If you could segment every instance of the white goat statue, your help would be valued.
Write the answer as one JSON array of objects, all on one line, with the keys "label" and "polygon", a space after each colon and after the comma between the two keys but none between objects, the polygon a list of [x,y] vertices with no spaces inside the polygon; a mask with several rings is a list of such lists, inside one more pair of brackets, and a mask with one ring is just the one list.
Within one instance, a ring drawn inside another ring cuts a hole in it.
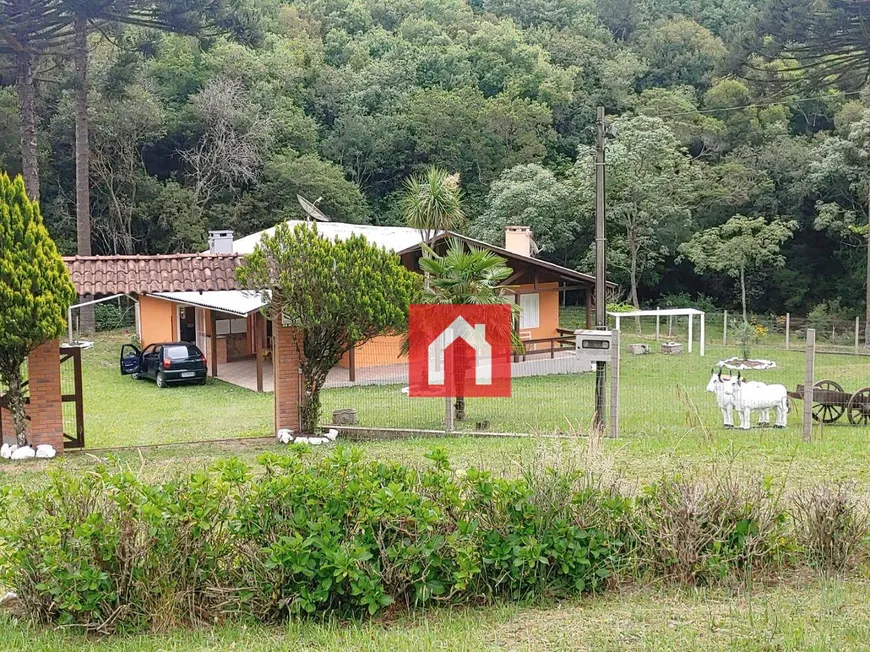
[{"label": "white goat statue", "polygon": [[730,394],[733,405],[740,417],[740,429],[749,430],[751,426],[751,410],[757,410],[768,411],[774,408],[776,415],[775,428],[783,428],[787,427],[788,401],[788,395],[786,387],[780,384],[766,385],[759,383],[748,383],[738,376],[737,380],[725,386],[726,397]]},{"label": "white goat statue", "polygon": [[[734,406],[733,393],[729,387],[738,381],[730,376],[722,377],[721,368],[718,372],[714,369],[710,380],[706,388],[707,391],[715,394],[718,406],[722,412],[723,418],[723,424],[726,429],[734,428],[733,415]],[[769,409],[761,409],[758,425],[763,427],[769,425]],[[755,386],[765,386],[765,384],[757,381],[751,381],[746,385]]]}]

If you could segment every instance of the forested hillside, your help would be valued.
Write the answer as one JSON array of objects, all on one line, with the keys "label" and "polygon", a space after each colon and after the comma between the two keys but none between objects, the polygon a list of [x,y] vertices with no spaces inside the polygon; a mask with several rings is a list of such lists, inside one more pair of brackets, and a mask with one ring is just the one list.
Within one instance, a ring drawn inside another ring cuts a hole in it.
[{"label": "forested hillside", "polygon": [[[231,4],[245,19],[196,38],[137,21],[92,20],[87,35],[92,240],[94,253],[154,253],[201,250],[209,228],[232,228],[241,236],[301,214],[295,196],[300,193],[337,221],[400,224],[399,198],[406,178],[434,163],[461,176],[469,234],[499,243],[507,223],[532,226],[543,258],[588,271],[593,227],[592,141],[596,107],[603,104],[613,127],[608,146],[609,270],[630,298],[645,304],[675,293],[704,294],[723,307],[738,307],[743,279],[751,311],[805,313],[825,300],[841,316],[863,315],[870,156],[870,113],[857,83],[818,84],[802,71],[788,72],[792,84],[772,83],[773,73],[790,67],[786,60],[752,54],[772,19],[760,0],[251,0]],[[63,43],[34,57],[40,195],[49,229],[66,253],[76,252],[75,124],[77,87],[75,61]],[[6,47],[0,96],[0,168],[21,172],[16,58]]]}]

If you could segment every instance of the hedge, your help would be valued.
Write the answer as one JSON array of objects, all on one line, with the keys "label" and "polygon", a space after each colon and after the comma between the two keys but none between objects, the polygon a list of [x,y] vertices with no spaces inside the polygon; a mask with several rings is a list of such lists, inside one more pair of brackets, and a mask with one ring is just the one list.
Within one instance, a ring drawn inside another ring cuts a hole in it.
[{"label": "hedge", "polygon": [[800,545],[786,511],[763,485],[722,482],[709,486],[669,478],[630,498],[584,474],[547,469],[507,479],[474,468],[455,472],[441,450],[431,452],[429,468],[415,469],[397,463],[362,461],[359,451],[341,446],[326,458],[312,461],[296,446],[287,455],[263,454],[256,470],[232,458],[170,482],[147,483],[128,472],[101,467],[84,475],[54,470],[46,487],[5,490],[0,565],[6,586],[17,592],[25,611],[36,620],[103,632],[199,623],[239,617],[272,623],[294,615],[355,617],[434,604],[456,604],[571,596],[601,591],[619,574],[650,574],[698,584],[746,574],[760,567],[793,563]]}]

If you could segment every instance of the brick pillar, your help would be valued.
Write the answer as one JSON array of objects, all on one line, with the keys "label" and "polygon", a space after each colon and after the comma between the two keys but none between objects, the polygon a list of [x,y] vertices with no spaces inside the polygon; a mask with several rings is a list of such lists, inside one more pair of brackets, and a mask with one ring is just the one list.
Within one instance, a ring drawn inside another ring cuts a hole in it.
[{"label": "brick pillar", "polygon": [[58,340],[52,340],[32,351],[28,357],[28,367],[30,402],[28,412],[31,418],[29,426],[28,440],[33,446],[48,444],[54,447],[58,453],[63,453],[63,417],[61,397],[61,376]]},{"label": "brick pillar", "polygon": [[12,414],[8,411],[0,407],[0,424],[2,432],[2,441],[0,444],[4,443],[13,444],[17,443],[17,437],[16,439],[14,424],[12,418]]},{"label": "brick pillar", "polygon": [[274,383],[274,423],[276,432],[281,429],[291,429],[295,432],[299,432],[300,428],[299,410],[301,378],[299,372],[299,356],[296,348],[295,339],[298,335],[294,329],[283,327],[280,320],[274,320],[273,325],[273,361]]}]

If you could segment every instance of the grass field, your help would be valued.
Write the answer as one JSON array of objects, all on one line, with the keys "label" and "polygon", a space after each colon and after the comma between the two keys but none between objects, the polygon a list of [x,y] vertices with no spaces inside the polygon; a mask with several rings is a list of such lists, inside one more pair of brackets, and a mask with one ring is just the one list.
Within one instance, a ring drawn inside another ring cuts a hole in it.
[{"label": "grass field", "polygon": [[772,587],[761,586],[742,591],[633,587],[609,595],[570,602],[521,607],[511,605],[459,610],[437,610],[402,616],[388,622],[291,622],[279,629],[238,623],[209,629],[101,640],[86,638],[67,631],[48,631],[0,618],[4,633],[0,649],[33,652],[101,651],[110,652],[167,652],[319,650],[324,652],[450,650],[473,651],[506,650],[538,651],[617,650],[667,650],[814,651],[866,649],[870,634],[870,622],[866,617],[866,605],[870,598],[870,582],[809,577]]},{"label": "grass field", "polygon": [[[267,650],[290,649],[357,650],[625,649],[784,650],[865,649],[870,627],[864,613],[870,594],[870,584],[861,573],[847,578],[790,577],[779,583],[733,591],[725,589],[687,590],[664,586],[626,587],[619,592],[563,604],[508,605],[467,610],[438,610],[396,617],[388,622],[290,623],[280,630],[236,623],[212,629],[97,641],[64,631],[46,631],[15,622],[3,623],[2,650]],[[476,466],[511,475],[524,463],[537,462],[585,467],[631,490],[671,472],[702,476],[730,471],[768,478],[789,488],[831,480],[852,480],[866,493],[870,487],[870,431],[841,425],[817,429],[811,444],[801,441],[798,415],[792,413],[788,430],[723,431],[713,397],[703,391],[713,362],[734,352],[711,346],[707,357],[626,356],[623,367],[623,435],[617,440],[599,441],[583,436],[554,439],[544,436],[557,430],[580,435],[588,431],[592,391],[592,375],[527,379],[516,383],[513,400],[469,401],[469,420],[489,419],[489,430],[533,431],[541,436],[525,438],[440,437],[394,441],[372,441],[358,444],[366,457],[429,465],[424,456],[432,446],[443,446],[457,468]],[[125,466],[143,478],[158,480],[199,468],[225,456],[237,456],[255,465],[257,454],[281,448],[269,439],[247,440],[243,437],[272,434],[272,398],[222,383],[158,390],[153,384],[120,377],[117,371],[118,336],[110,336],[84,353],[87,440],[89,448],[240,438],[230,443],[178,444],[140,450],[68,454],[63,460],[22,465],[0,464],[0,485],[44,483],[46,469],[60,467],[85,472],[101,461]],[[444,404],[437,400],[438,413],[393,388],[351,388],[326,392],[326,407],[357,407],[362,422],[420,428],[436,425]],[[848,390],[870,385],[870,357],[823,355],[817,359],[817,376],[838,379]],[[764,374],[763,379],[792,387],[803,380],[803,353],[759,349],[757,356],[775,358],[779,368]]]},{"label": "grass field", "polygon": [[[705,473],[728,466],[746,472],[800,483],[817,479],[852,479],[862,487],[870,487],[870,431],[848,426],[845,417],[835,426],[817,427],[811,444],[801,442],[800,414],[791,413],[788,430],[725,431],[713,396],[704,391],[712,364],[733,351],[711,346],[708,356],[624,356],[620,439],[603,441],[601,450],[590,456],[586,436],[543,444],[532,439],[475,438],[469,437],[368,442],[363,451],[374,458],[395,458],[418,463],[433,444],[443,445],[459,466],[473,465],[509,470],[544,446],[550,456],[578,455],[586,464],[630,482],[651,481],[668,469]],[[91,449],[272,435],[272,398],[215,380],[204,387],[188,386],[159,390],[152,382],[138,382],[117,373],[119,335],[103,336],[94,348],[84,352],[84,379],[87,447]],[[586,434],[591,423],[592,374],[521,379],[515,382],[513,399],[468,399],[469,427],[487,419],[489,431]],[[325,407],[356,407],[362,424],[417,428],[439,427],[444,402],[437,399],[407,399],[396,386],[351,388],[325,391]],[[272,442],[259,442],[224,445],[211,444],[148,451],[145,469],[158,475],[175,466],[183,470],[232,453],[251,460]],[[817,356],[817,376],[837,379],[850,391],[870,384],[870,358],[827,354]],[[776,359],[779,368],[758,375],[770,382],[781,382],[792,388],[803,379],[804,353],[760,350],[759,354]],[[20,468],[0,464],[0,474],[31,474],[38,466]],[[93,460],[75,453],[61,463],[87,467]],[[139,467],[138,451],[119,453],[124,462]]]},{"label": "grass field", "polygon": [[[118,336],[103,336],[94,348],[84,351],[86,442],[90,448],[271,435],[272,429],[272,395],[261,395],[217,380],[204,387],[188,386],[160,390],[152,383],[119,376],[117,369]],[[710,345],[704,359],[696,354],[623,356],[621,390],[621,426],[625,436],[682,436],[695,425],[701,437],[714,437],[722,422],[713,396],[704,391],[713,364],[736,353],[733,348]],[[586,434],[590,430],[593,407],[594,378],[592,374],[514,379],[511,399],[467,399],[468,420],[455,424],[458,429],[494,432]],[[337,408],[356,408],[361,426],[420,429],[441,429],[445,405],[442,399],[409,399],[397,385],[329,389],[323,392],[324,420]],[[828,354],[817,355],[816,378],[834,378],[849,392],[870,385],[870,357]],[[774,359],[779,366],[774,370],[756,373],[751,377],[770,383],[782,383],[790,389],[803,382],[805,362],[804,352],[759,348],[754,355]],[[836,426],[827,428],[824,436],[844,429],[853,436],[860,434],[844,417]],[[786,438],[799,437],[800,414],[791,413]],[[626,334],[625,344],[633,340]]]}]

